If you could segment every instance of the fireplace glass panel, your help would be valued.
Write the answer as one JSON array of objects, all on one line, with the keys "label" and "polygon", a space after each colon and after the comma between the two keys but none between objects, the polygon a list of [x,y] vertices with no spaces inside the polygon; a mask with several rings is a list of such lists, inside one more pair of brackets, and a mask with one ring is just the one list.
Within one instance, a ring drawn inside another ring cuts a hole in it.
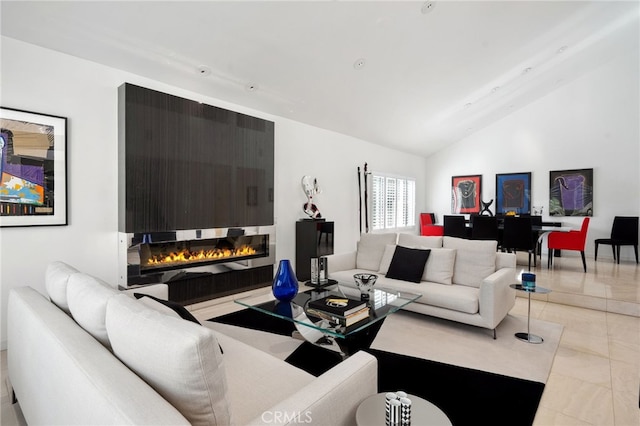
[{"label": "fireplace glass panel", "polygon": [[140,273],[150,273],[225,262],[231,262],[269,256],[269,244],[268,235],[251,235],[229,236],[220,238],[200,239],[176,241],[150,242],[141,243],[139,247],[140,267]]}]

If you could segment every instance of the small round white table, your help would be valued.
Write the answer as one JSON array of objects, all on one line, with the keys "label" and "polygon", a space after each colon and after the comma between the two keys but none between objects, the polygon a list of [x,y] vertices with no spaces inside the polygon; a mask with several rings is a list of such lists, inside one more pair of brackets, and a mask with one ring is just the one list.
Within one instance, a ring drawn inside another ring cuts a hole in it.
[{"label": "small round white table", "polygon": [[[448,417],[436,405],[417,396],[409,394],[407,396],[411,401],[411,423],[417,425],[451,426],[452,424]],[[360,426],[385,426],[385,398],[386,392],[370,396],[366,399],[358,406],[356,414],[356,424]]]},{"label": "small round white table", "polygon": [[526,342],[535,344],[539,344],[543,342],[543,338],[539,336],[530,333],[530,319],[531,297],[531,293],[547,294],[552,291],[549,289],[537,286],[534,288],[527,288],[519,284],[511,284],[510,287],[520,291],[524,291],[528,293],[528,307],[527,328],[527,332],[519,332],[515,333],[515,337],[521,340]]}]

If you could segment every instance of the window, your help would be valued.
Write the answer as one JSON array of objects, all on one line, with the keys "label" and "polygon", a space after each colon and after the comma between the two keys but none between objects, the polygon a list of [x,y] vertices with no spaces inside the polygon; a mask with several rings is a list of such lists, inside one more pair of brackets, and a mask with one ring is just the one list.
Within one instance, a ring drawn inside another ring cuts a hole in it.
[{"label": "window", "polygon": [[372,230],[382,230],[415,226],[415,180],[409,178],[405,178],[374,173],[372,177]]}]

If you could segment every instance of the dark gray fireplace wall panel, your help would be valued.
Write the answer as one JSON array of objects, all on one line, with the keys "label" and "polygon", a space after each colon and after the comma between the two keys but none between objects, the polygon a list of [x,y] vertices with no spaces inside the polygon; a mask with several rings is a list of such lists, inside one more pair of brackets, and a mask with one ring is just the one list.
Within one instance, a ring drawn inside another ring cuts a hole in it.
[{"label": "dark gray fireplace wall panel", "polygon": [[126,83],[119,87],[118,99],[119,151],[119,232],[142,233],[194,229],[274,225],[274,122],[268,121]]}]

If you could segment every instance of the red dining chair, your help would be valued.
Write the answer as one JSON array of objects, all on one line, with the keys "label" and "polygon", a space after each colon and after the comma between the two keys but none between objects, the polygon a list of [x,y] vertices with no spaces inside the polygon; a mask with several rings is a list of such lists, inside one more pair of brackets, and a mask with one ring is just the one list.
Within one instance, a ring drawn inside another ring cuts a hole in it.
[{"label": "red dining chair", "polygon": [[586,272],[585,246],[588,227],[590,218],[585,216],[580,231],[574,230],[567,232],[555,231],[548,233],[548,268],[552,266],[554,254],[554,250],[569,250],[580,251],[582,259],[584,271]]},{"label": "red dining chair", "polygon": [[435,213],[420,213],[420,235],[433,236],[442,236],[444,233],[443,226],[435,224]]}]

